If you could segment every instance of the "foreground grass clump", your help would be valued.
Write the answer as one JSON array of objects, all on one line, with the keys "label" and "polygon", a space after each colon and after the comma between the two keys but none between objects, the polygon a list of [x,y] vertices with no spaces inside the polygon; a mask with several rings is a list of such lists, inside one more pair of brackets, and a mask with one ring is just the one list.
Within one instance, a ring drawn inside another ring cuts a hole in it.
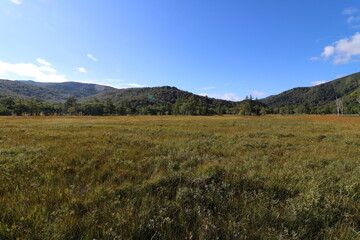
[{"label": "foreground grass clump", "polygon": [[242,118],[234,116],[220,117],[78,117],[18,118],[6,117],[0,118],[0,239],[261,239],[358,239],[360,230],[360,118],[319,117],[266,117]]}]

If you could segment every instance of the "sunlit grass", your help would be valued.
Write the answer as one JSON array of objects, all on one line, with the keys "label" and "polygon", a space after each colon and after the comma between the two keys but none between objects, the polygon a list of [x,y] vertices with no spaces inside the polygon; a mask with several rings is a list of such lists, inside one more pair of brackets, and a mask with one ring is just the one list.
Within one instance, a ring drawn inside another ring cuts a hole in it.
[{"label": "sunlit grass", "polygon": [[211,117],[150,117],[132,117],[0,117],[0,239],[239,239],[358,239],[360,228],[360,118],[307,116],[289,117],[276,116],[260,117],[215,116]]}]

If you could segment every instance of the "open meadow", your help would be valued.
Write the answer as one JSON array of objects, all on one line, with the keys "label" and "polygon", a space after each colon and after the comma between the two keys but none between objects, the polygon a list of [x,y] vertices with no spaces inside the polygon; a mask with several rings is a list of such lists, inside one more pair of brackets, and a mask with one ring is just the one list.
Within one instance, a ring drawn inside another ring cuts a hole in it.
[{"label": "open meadow", "polygon": [[122,117],[0,117],[0,239],[349,239],[358,240],[360,235],[360,118],[328,116],[276,116],[254,117],[224,116],[201,117],[151,116],[126,116]]}]

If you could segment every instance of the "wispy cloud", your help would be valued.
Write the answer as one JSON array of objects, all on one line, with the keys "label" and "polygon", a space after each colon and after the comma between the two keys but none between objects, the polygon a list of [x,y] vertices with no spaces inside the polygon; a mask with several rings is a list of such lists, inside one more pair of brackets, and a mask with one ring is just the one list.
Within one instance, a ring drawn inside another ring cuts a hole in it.
[{"label": "wispy cloud", "polygon": [[360,17],[356,16],[358,17],[351,16],[347,19],[347,23],[352,23],[360,21]]},{"label": "wispy cloud", "polygon": [[350,8],[346,8],[346,9],[342,11],[342,14],[347,15],[351,15],[359,11],[357,10],[359,9],[352,7],[348,7]]},{"label": "wispy cloud", "polygon": [[85,68],[81,67],[78,67],[77,70],[78,72],[85,73],[87,72]]},{"label": "wispy cloud", "polygon": [[326,81],[314,81],[310,83],[314,86],[322,84],[328,82]]},{"label": "wispy cloud", "polygon": [[55,73],[57,72],[57,70],[51,67],[47,66],[40,66],[39,69],[44,72]]},{"label": "wispy cloud", "polygon": [[124,82],[124,80],[120,79],[113,78],[110,78],[106,79],[106,81],[113,82]]},{"label": "wispy cloud", "polygon": [[99,60],[92,55],[93,54],[88,53],[87,56],[88,58],[95,62],[96,62]]},{"label": "wispy cloud", "polygon": [[335,79],[341,78],[347,76],[346,74],[340,74],[336,76]]},{"label": "wispy cloud", "polygon": [[213,98],[221,99],[231,101],[241,101],[242,99],[242,98],[238,96],[234,93],[217,94],[200,93],[199,95],[202,96],[207,96]]},{"label": "wispy cloud", "polygon": [[355,33],[354,35],[348,38],[344,38],[337,41],[332,45],[326,46],[321,54],[321,55],[325,60],[331,58],[334,64],[346,63],[350,62],[352,58],[360,55],[360,33]]},{"label": "wispy cloud", "polygon": [[132,83],[123,79],[117,78],[110,78],[106,79],[106,81],[112,84],[108,86],[110,86],[118,88],[138,88],[147,87],[147,86],[137,83]]},{"label": "wispy cloud", "polygon": [[34,80],[40,82],[66,82],[67,80],[65,75],[56,74],[57,70],[48,66],[38,66],[34,64],[30,63],[14,63],[16,64],[0,61],[0,76],[6,78],[10,78],[9,76],[15,77],[19,79],[29,79]]},{"label": "wispy cloud", "polygon": [[39,69],[44,72],[55,73],[58,71],[50,66],[52,65],[52,64],[44,59],[40,58],[37,58],[36,61],[41,64],[45,66],[40,66]]},{"label": "wispy cloud", "polygon": [[11,2],[17,5],[22,5],[22,1],[18,0],[10,0]]},{"label": "wispy cloud", "polygon": [[256,91],[257,90],[253,91],[252,90],[252,95],[256,97],[262,97],[268,95],[264,92]]},{"label": "wispy cloud", "polygon": [[202,90],[209,90],[217,88],[213,86],[211,86],[207,87],[199,88]]},{"label": "wispy cloud", "polygon": [[360,26],[359,27],[360,16],[355,16],[358,15],[358,11],[359,12],[357,8],[351,7],[346,9],[342,12],[343,14],[348,16],[346,22],[353,28],[359,28]]},{"label": "wispy cloud", "polygon": [[338,74],[340,75],[336,75],[335,78],[328,80],[324,80],[314,81],[310,83],[314,86],[326,83],[335,79],[343,78],[344,77],[348,75],[346,74]]},{"label": "wispy cloud", "polygon": [[41,58],[38,58],[36,59],[38,63],[48,66],[51,66],[51,63]]},{"label": "wispy cloud", "polygon": [[111,83],[110,87],[111,86],[118,88],[140,88],[145,87],[147,86],[137,83],[132,83],[123,79],[115,78],[109,78],[105,81]]},{"label": "wispy cloud", "polygon": [[134,83],[130,83],[125,85],[135,88],[139,88],[144,87],[146,86],[140,84]]},{"label": "wispy cloud", "polygon": [[321,59],[320,57],[311,57],[310,60],[315,61],[317,61]]}]

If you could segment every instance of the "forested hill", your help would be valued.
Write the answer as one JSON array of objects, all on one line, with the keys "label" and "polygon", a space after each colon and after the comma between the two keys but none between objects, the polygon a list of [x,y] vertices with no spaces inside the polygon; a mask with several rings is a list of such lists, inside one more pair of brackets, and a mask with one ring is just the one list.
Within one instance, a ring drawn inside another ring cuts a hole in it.
[{"label": "forested hill", "polygon": [[33,85],[29,85],[19,81],[15,81],[3,80],[0,79],[0,98],[11,97],[15,99],[24,99],[24,100],[32,98],[40,99],[44,101],[57,101],[62,100],[66,98],[66,96],[58,91],[54,90],[54,89],[37,86]]},{"label": "forested hill", "polygon": [[90,101],[96,99],[103,101],[111,99],[113,103],[118,104],[124,102],[131,103],[135,103],[140,106],[151,105],[162,105],[167,103],[171,104],[175,104],[179,100],[188,100],[192,98],[196,101],[207,101],[210,106],[215,107],[215,106],[232,107],[236,106],[237,103],[230,101],[204,97],[185,91],[179,89],[175,87],[165,86],[161,87],[151,87],[137,88],[119,89],[111,91],[105,91],[92,96],[82,99],[82,101]]},{"label": "forested hill", "polygon": [[64,102],[69,96],[74,97],[80,102],[105,102],[109,100],[116,104],[127,103],[139,106],[150,105],[163,105],[167,103],[173,104],[180,99],[187,100],[192,98],[197,101],[205,100],[212,106],[234,107],[236,104],[235,102],[204,97],[186,91],[180,90],[175,87],[166,86],[162,87],[128,88],[129,89],[117,89],[112,87],[96,84],[74,82],[54,83],[46,83],[31,81],[19,81],[1,80],[0,78],[0,99],[6,97],[11,97],[15,99],[38,99],[45,102]]},{"label": "forested hill", "polygon": [[31,81],[17,81],[23,83],[30,85],[37,86],[54,90],[59,93],[65,96],[73,96],[76,98],[82,98],[94,95],[99,93],[109,91],[117,89],[112,87],[96,84],[86,83],[74,82],[52,83],[46,83]]},{"label": "forested hill", "polygon": [[45,83],[30,81],[19,81],[1,80],[0,78],[0,98],[7,97],[12,97],[18,99],[31,99],[29,98],[38,99],[48,102],[54,102],[65,101],[67,97],[72,96],[76,98],[81,98],[86,97],[97,94],[104,91],[110,91],[116,89],[111,87],[95,84],[90,84],[74,82],[54,83]]},{"label": "forested hill", "polygon": [[100,85],[75,82],[53,83],[42,83],[31,81],[20,81],[0,80],[0,115],[22,115],[27,114],[34,115],[45,114],[43,115],[60,114],[91,115],[116,114],[120,115],[127,114],[145,114],[156,115],[173,114],[196,115],[225,114],[259,115],[264,114],[332,114],[337,113],[335,99],[340,98],[344,107],[344,113],[353,114],[360,113],[360,72],[316,86],[295,88],[276,95],[259,100],[255,100],[250,97],[241,102],[235,102],[201,96],[169,86],[121,89]]},{"label": "forested hill", "polygon": [[299,106],[306,103],[319,106],[334,103],[336,98],[340,98],[343,97],[347,99],[354,97],[356,90],[358,93],[360,86],[360,73],[356,73],[351,75],[334,80],[323,84],[311,87],[305,87],[295,88],[284,92],[277,95],[270,96],[266,98],[259,100],[269,106],[277,107],[290,106]]},{"label": "forested hill", "polygon": [[[169,86],[161,87],[120,89],[96,84],[90,84],[74,82],[56,83],[42,83],[31,81],[20,81],[0,80],[0,115],[123,115],[127,114],[156,115],[169,115],[173,114],[188,115],[234,114],[240,111],[240,103],[201,96]],[[247,107],[242,110],[248,114],[259,113],[260,108],[253,107],[251,112]],[[255,106],[255,102],[250,105]]]}]

